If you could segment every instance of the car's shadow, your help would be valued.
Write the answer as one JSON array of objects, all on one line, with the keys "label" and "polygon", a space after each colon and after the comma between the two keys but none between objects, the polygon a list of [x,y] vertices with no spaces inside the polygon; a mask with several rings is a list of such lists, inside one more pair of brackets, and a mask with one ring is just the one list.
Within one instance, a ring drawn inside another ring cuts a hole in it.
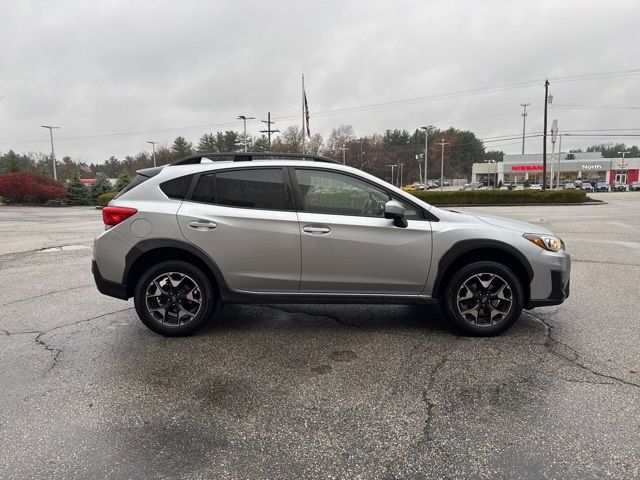
[{"label": "car's shadow", "polygon": [[291,328],[296,330],[305,329],[311,330],[324,329],[355,329],[363,331],[383,331],[388,330],[412,332],[418,330],[425,334],[431,331],[442,331],[457,334],[437,305],[372,305],[368,304],[346,305],[272,304],[274,305],[227,305],[218,308],[210,321],[197,335],[214,335],[219,331],[260,329],[268,327],[280,330]]}]

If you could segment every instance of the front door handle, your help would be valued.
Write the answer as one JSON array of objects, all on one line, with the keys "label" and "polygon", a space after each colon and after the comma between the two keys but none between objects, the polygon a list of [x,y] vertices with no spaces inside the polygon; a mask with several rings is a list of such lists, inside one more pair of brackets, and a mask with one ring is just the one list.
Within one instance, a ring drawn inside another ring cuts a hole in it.
[{"label": "front door handle", "polygon": [[188,226],[193,229],[200,231],[206,231],[214,229],[217,227],[217,224],[213,222],[203,220],[199,220],[197,221],[193,221],[189,222]]},{"label": "front door handle", "polygon": [[303,232],[309,233],[313,235],[325,235],[331,232],[331,229],[325,225],[311,224],[312,225],[307,225],[302,228]]}]

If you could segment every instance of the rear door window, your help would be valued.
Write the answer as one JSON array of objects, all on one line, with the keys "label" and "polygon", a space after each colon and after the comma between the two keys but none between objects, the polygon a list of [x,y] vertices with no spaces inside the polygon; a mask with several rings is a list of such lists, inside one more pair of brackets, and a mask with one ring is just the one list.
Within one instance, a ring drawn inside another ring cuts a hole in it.
[{"label": "rear door window", "polygon": [[201,175],[197,185],[191,197],[192,201],[216,204],[232,207],[273,210],[291,210],[291,198],[288,187],[285,182],[282,168],[259,168],[257,169],[242,169],[223,171]]}]

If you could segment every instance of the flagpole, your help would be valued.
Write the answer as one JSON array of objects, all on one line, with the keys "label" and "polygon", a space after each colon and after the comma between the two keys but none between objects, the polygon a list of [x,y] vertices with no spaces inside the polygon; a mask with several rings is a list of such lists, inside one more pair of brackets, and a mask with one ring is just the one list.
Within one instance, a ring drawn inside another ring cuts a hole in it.
[{"label": "flagpole", "polygon": [[302,112],[301,118],[302,122],[301,124],[302,152],[304,155],[305,151],[305,100],[304,102],[305,97],[304,80],[304,74],[302,74],[302,105],[301,114]]}]

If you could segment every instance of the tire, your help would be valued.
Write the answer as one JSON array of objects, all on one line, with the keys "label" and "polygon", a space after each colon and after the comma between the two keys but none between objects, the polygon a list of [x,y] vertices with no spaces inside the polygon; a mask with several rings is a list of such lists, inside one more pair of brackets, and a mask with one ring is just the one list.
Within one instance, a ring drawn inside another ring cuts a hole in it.
[{"label": "tire", "polygon": [[173,337],[191,335],[204,326],[213,314],[216,300],[215,293],[207,276],[199,269],[188,263],[180,261],[166,261],[157,264],[148,269],[137,281],[134,293],[134,302],[137,314],[145,325],[151,330],[161,335]]},{"label": "tire", "polygon": [[510,328],[520,316],[524,301],[524,295],[521,283],[513,272],[507,267],[499,263],[488,261],[481,261],[464,266],[453,275],[446,286],[441,302],[442,307],[450,321],[465,334],[473,336],[492,336],[500,334]]}]

